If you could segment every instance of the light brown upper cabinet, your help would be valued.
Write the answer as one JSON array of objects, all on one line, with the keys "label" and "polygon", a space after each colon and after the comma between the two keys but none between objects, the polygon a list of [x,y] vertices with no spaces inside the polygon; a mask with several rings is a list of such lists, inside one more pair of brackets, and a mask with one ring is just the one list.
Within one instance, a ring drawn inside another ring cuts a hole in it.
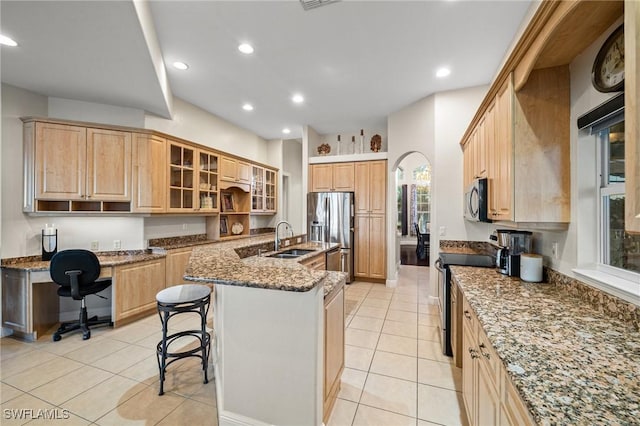
[{"label": "light brown upper cabinet", "polygon": [[505,82],[496,96],[495,107],[490,110],[495,112],[493,118],[495,129],[490,151],[492,153],[490,161],[491,165],[489,179],[489,213],[492,220],[507,221],[513,220],[513,213],[512,204],[514,187],[512,174],[513,138],[513,90],[511,78]]},{"label": "light brown upper cabinet", "polygon": [[633,0],[626,0],[624,13],[625,37],[625,172],[626,181],[625,186],[626,191],[625,198],[625,227],[628,232],[640,233],[640,110],[638,110],[638,99],[640,95],[640,85],[638,81],[640,77],[640,56],[637,52],[640,48],[640,4]]},{"label": "light brown upper cabinet", "polygon": [[155,135],[135,133],[133,137],[132,160],[132,202],[131,211],[143,213],[161,213],[165,211],[167,190],[166,185],[166,155],[167,151],[165,139]]},{"label": "light brown upper cabinet", "polygon": [[220,179],[226,181],[234,182],[244,184],[251,184],[251,167],[248,163],[232,158],[222,156],[220,159]]},{"label": "light brown upper cabinet", "polygon": [[197,167],[196,163],[198,159],[195,147],[172,141],[168,141],[167,146],[167,153],[169,162],[168,167],[168,200],[167,211],[172,212],[193,212],[196,208],[196,173]]},{"label": "light brown upper cabinet", "polygon": [[350,162],[338,163],[314,164],[309,166],[309,172],[310,192],[316,192],[343,191],[354,191],[354,163]]},{"label": "light brown upper cabinet", "polygon": [[259,213],[272,214],[276,212],[276,180],[277,172],[266,168],[255,165],[252,165],[251,200],[251,213]]},{"label": "light brown upper cabinet", "polygon": [[378,161],[355,162],[355,213],[360,214],[365,213],[386,214],[386,190],[387,186],[386,179],[386,174],[387,162],[384,160]]},{"label": "light brown upper cabinet", "polygon": [[[25,211],[84,211],[99,211],[104,208],[102,202],[107,202],[104,206],[115,206],[128,210],[128,202],[131,198],[131,133],[121,131],[92,128],[41,121],[27,121],[24,128]],[[118,205],[109,202],[125,202]]]}]

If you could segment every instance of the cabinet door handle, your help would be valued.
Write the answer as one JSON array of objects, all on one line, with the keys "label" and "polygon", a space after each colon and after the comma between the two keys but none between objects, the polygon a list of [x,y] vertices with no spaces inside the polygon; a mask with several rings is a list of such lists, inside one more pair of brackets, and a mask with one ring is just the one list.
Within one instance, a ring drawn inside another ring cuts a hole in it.
[{"label": "cabinet door handle", "polygon": [[464,316],[469,320],[471,320],[471,316],[468,310],[465,310],[464,312]]},{"label": "cabinet door handle", "polygon": [[476,359],[480,356],[477,355],[477,351],[471,348],[468,348],[468,350],[470,354],[472,359]]},{"label": "cabinet door handle", "polygon": [[487,348],[486,347],[482,342],[479,346],[481,354],[487,359],[489,360],[490,359],[490,355],[489,353],[484,351],[483,349]]}]

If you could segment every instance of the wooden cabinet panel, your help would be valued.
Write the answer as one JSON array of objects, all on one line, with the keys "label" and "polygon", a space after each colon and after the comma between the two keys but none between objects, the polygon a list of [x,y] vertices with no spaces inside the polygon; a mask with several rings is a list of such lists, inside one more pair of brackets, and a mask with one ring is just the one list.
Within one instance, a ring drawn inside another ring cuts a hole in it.
[{"label": "wooden cabinet panel", "polygon": [[354,163],[328,163],[326,164],[315,164],[310,166],[310,182],[311,192],[347,191],[354,191]]},{"label": "wooden cabinet panel", "polygon": [[369,162],[357,162],[354,167],[355,183],[355,214],[366,214],[370,212],[370,190],[371,186]]},{"label": "wooden cabinet panel", "polygon": [[512,172],[513,140],[513,128],[512,124],[513,110],[513,86],[510,78],[502,87],[497,95],[495,108],[496,112],[495,125],[496,140],[494,145],[495,151],[494,164],[495,168],[494,171],[495,175],[492,181],[493,185],[490,188],[489,198],[495,197],[495,211],[491,212],[494,220],[500,220],[511,221],[514,219],[512,206],[513,188],[514,186]]},{"label": "wooden cabinet panel", "polygon": [[370,170],[369,174],[371,183],[370,188],[369,202],[370,212],[374,214],[386,214],[387,172],[387,161],[374,161],[369,163]]},{"label": "wooden cabinet panel", "polygon": [[311,178],[311,192],[327,192],[332,190],[333,184],[333,164],[316,164],[309,167],[312,169]]},{"label": "wooden cabinet panel", "polygon": [[86,131],[84,127],[38,122],[35,127],[35,198],[50,200],[82,200],[86,194]]},{"label": "wooden cabinet panel", "polygon": [[155,297],[158,292],[165,288],[165,258],[150,261],[115,267],[114,274],[113,288],[115,303],[115,315],[114,322],[117,326],[119,321],[131,318],[156,310],[156,301]]},{"label": "wooden cabinet panel", "polygon": [[326,270],[326,256],[324,252],[317,255],[304,260],[299,263],[311,269],[318,270]]},{"label": "wooden cabinet panel", "polygon": [[462,394],[468,418],[471,425],[473,425],[476,417],[476,401],[475,397],[476,381],[476,364],[475,359],[477,355],[475,351],[475,346],[474,337],[469,327],[465,324],[463,327],[462,374]]},{"label": "wooden cabinet panel", "polygon": [[245,162],[231,158],[222,156],[220,159],[220,179],[233,182],[247,184],[251,184],[251,165]]},{"label": "wooden cabinet panel", "polygon": [[354,191],[354,163],[337,163],[333,165],[333,190],[338,191]]},{"label": "wooden cabinet panel", "polygon": [[354,276],[381,279],[386,278],[386,235],[385,230],[386,216],[382,215],[355,215],[355,230],[354,235],[355,245]]},{"label": "wooden cabinet panel", "polygon": [[369,218],[369,231],[370,235],[369,246],[369,277],[374,278],[382,279],[386,278],[386,244],[385,221],[386,216],[378,215],[371,215]]},{"label": "wooden cabinet panel", "polygon": [[172,250],[168,250],[165,260],[166,264],[165,271],[165,287],[169,287],[181,284],[188,284],[183,277],[193,249],[191,247]]},{"label": "wooden cabinet panel", "polygon": [[128,201],[132,198],[130,194],[131,176],[131,133],[111,130],[87,128],[87,198],[114,201]]},{"label": "wooden cabinet panel", "polygon": [[324,308],[324,328],[325,332],[324,339],[324,389],[323,396],[324,400],[323,419],[325,423],[327,422],[338,393],[340,386],[340,380],[342,372],[344,368],[345,354],[345,309],[344,288],[343,288],[327,302]]},{"label": "wooden cabinet panel", "polygon": [[491,373],[486,369],[484,364],[478,360],[477,362],[477,391],[476,389],[477,402],[476,425],[494,425],[498,424],[500,404],[499,395],[496,390],[495,386],[493,382]]},{"label": "wooden cabinet panel", "polygon": [[638,107],[638,100],[640,96],[640,56],[638,52],[640,48],[640,4],[633,0],[626,0],[624,4],[625,58],[625,176],[626,180],[625,189],[625,228],[628,232],[640,233],[640,111]]},{"label": "wooden cabinet panel", "polygon": [[134,134],[132,146],[132,212],[159,213],[164,212],[166,207],[166,195],[167,191],[166,186],[166,140],[155,135],[139,134]]},{"label": "wooden cabinet panel", "polygon": [[500,407],[500,416],[501,426],[532,426],[536,424],[531,417],[531,416],[511,382],[505,370],[501,368],[502,393],[501,397],[502,403]]},{"label": "wooden cabinet panel", "polygon": [[369,221],[369,215],[355,215],[355,225],[354,240],[355,248],[354,271],[354,275],[358,277],[368,277],[369,273],[369,248],[370,244]]}]

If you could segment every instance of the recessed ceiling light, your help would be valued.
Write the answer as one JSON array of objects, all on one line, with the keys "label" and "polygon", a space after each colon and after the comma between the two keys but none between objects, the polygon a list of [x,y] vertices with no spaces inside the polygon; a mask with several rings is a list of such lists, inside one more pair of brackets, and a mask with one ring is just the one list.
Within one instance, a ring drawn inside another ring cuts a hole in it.
[{"label": "recessed ceiling light", "polygon": [[17,42],[12,39],[11,38],[4,35],[0,35],[0,44],[3,45],[14,47],[17,46]]},{"label": "recessed ceiling light", "polygon": [[436,75],[439,78],[441,78],[449,76],[451,73],[450,69],[445,67],[444,67],[437,70]]},{"label": "recessed ceiling light", "polygon": [[291,132],[289,128],[285,128],[281,131],[285,134],[290,134]]},{"label": "recessed ceiling light", "polygon": [[251,104],[247,103],[246,103],[241,107],[246,111],[252,111],[254,108]]},{"label": "recessed ceiling light", "polygon": [[243,43],[238,46],[238,50],[243,53],[246,54],[251,54],[254,52],[254,48],[249,44],[245,43]]},{"label": "recessed ceiling light", "polygon": [[292,101],[295,103],[300,103],[304,102],[304,97],[300,94],[294,94],[292,97]]},{"label": "recessed ceiling light", "polygon": [[187,64],[183,62],[177,61],[173,63],[173,66],[177,69],[182,70],[186,70],[189,68],[188,64]]}]

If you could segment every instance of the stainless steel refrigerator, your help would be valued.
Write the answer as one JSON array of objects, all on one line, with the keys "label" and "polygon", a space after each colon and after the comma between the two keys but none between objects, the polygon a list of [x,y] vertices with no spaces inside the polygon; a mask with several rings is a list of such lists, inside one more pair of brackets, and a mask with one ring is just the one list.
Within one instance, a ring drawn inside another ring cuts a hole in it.
[{"label": "stainless steel refrigerator", "polygon": [[348,273],[347,282],[353,281],[354,275],[354,192],[310,192],[307,197],[307,209],[308,239],[312,241],[340,243],[340,270]]}]

